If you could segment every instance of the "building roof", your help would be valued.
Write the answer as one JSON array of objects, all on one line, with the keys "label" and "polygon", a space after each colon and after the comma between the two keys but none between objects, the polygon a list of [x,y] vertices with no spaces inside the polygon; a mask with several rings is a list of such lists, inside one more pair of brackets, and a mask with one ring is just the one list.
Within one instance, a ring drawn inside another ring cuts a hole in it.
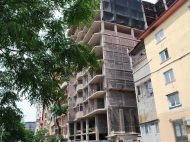
[{"label": "building roof", "polygon": [[144,46],[144,40],[141,40],[129,53],[130,55],[134,55],[138,53],[141,49],[142,48],[139,48]]},{"label": "building roof", "polygon": [[144,32],[139,35],[137,39],[141,40],[144,39],[153,31],[167,19],[178,9],[188,0],[176,0],[171,6],[171,7],[166,10],[161,16],[160,14],[160,17],[153,22]]}]

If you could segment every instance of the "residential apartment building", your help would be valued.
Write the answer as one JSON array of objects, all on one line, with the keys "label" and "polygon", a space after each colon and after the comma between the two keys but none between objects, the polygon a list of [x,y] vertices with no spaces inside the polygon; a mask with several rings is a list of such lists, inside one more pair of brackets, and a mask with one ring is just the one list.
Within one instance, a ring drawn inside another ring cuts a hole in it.
[{"label": "residential apartment building", "polygon": [[36,124],[35,129],[35,133],[41,129],[41,126],[40,121],[42,121],[42,117],[43,109],[42,105],[38,103],[36,106],[36,123],[35,121]]},{"label": "residential apartment building", "polygon": [[[47,129],[48,131],[47,136],[52,135],[59,135],[59,131],[58,126],[56,122],[56,120],[59,124],[60,129],[61,127],[61,135],[62,135],[64,139],[66,139],[68,138],[67,133],[67,116],[66,116],[63,114],[60,116],[55,117],[52,113],[51,111],[51,107],[55,107],[53,106],[57,104],[55,103],[57,102],[53,103],[49,106],[46,106],[42,109],[42,105],[37,105],[41,107],[37,107],[37,115],[38,116],[37,123],[38,121],[40,122],[40,126],[37,126],[41,129]],[[64,82],[60,87],[63,91],[66,96],[68,93],[68,86],[66,82]],[[61,105],[67,105],[68,103],[68,101],[66,100],[60,100]],[[42,111],[38,112],[40,110]],[[41,117],[40,115],[41,113]],[[36,128],[37,130],[37,127]]]},{"label": "residential apartment building", "polygon": [[136,37],[140,35],[145,26],[141,2],[136,0],[111,0],[109,1],[101,1],[101,7],[95,19],[90,28],[71,28],[71,38],[76,39],[76,43],[81,44],[87,43],[92,46],[92,51],[99,53],[103,64],[99,70],[95,71],[91,74],[87,70],[76,74],[74,78],[70,80],[69,89],[69,98],[68,129],[69,141],[91,141],[95,140],[124,141],[136,141],[137,137],[140,132],[139,129],[138,118],[135,94],[134,91],[133,78],[131,70],[130,59],[128,53],[138,42]]},{"label": "residential apartment building", "polygon": [[32,130],[30,131],[35,131],[35,129],[36,123],[34,122],[25,122],[25,129]]},{"label": "residential apartment building", "polygon": [[142,138],[144,142],[152,142],[156,141],[167,142],[186,142],[190,141],[190,102],[189,104],[190,97],[189,93],[190,79],[190,74],[189,70],[190,64],[190,39],[190,0],[177,0],[153,23],[137,38],[142,41],[136,45],[134,49],[130,53],[133,59],[133,71],[136,93],[140,125]]}]

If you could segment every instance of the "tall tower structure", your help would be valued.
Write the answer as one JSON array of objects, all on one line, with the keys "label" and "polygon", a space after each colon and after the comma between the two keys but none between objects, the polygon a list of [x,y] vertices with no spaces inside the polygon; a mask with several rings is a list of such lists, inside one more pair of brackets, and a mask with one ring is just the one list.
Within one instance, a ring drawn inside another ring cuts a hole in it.
[{"label": "tall tower structure", "polygon": [[76,43],[81,44],[87,43],[92,46],[92,50],[100,54],[101,59],[103,63],[100,70],[94,71],[92,75],[87,70],[76,74],[75,78],[70,80],[69,89],[69,97],[68,132],[68,137],[70,141],[101,140],[119,141],[120,140],[126,141],[127,140],[137,140],[137,136],[139,133],[138,117],[135,94],[134,92],[133,77],[131,69],[130,60],[128,53],[138,42],[136,37],[140,35],[145,26],[141,1],[135,0],[111,0],[107,1],[101,1],[100,8],[92,24],[90,28],[85,28],[71,29],[71,38],[76,39]]}]

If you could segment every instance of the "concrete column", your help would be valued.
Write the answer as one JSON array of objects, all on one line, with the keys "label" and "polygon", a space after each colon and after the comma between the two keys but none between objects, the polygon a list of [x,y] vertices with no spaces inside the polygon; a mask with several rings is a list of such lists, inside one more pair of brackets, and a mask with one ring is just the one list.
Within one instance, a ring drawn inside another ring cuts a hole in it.
[{"label": "concrete column", "polygon": [[76,141],[76,136],[77,126],[77,122],[74,122],[74,141]]},{"label": "concrete column", "polygon": [[123,110],[124,109],[119,109],[119,117],[120,127],[120,131],[121,133],[125,133],[124,119]]},{"label": "concrete column", "polygon": [[81,131],[81,141],[83,141],[83,121],[81,119],[80,123]]},{"label": "concrete column", "polygon": [[67,130],[68,142],[72,141],[70,139],[70,127],[69,123],[66,123],[67,127]]},{"label": "concrete column", "polygon": [[131,126],[131,131],[134,132],[135,132],[135,125],[133,115],[134,117],[134,113],[133,109],[131,109],[129,110],[130,114],[130,118]]},{"label": "concrete column", "polygon": [[145,29],[149,28],[148,27],[145,14],[144,8],[142,3],[141,1],[141,6],[143,14],[144,21],[145,23]]},{"label": "concrete column", "polygon": [[89,138],[89,119],[87,117],[86,122],[86,139],[88,142]]},{"label": "concrete column", "polygon": [[95,115],[95,132],[96,140],[99,140],[99,132],[98,119],[98,115]]},{"label": "concrete column", "polygon": [[166,0],[163,0],[164,6],[166,11],[168,8],[166,2]]},{"label": "concrete column", "polygon": [[117,32],[117,26],[118,25],[114,24],[114,30],[116,34],[117,35],[118,35]]},{"label": "concrete column", "polygon": [[134,34],[134,30],[135,29],[131,28],[131,35],[133,36],[133,40],[135,36]]},{"label": "concrete column", "polygon": [[94,99],[94,109],[95,111],[98,107],[98,103],[97,99]]}]

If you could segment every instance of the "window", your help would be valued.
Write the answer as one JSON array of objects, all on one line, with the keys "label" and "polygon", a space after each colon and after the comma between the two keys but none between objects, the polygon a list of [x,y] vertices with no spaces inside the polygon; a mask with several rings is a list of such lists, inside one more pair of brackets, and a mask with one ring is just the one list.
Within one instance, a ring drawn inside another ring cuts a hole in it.
[{"label": "window", "polygon": [[149,124],[145,124],[145,132],[146,134],[150,134],[151,132],[151,124],[147,123]]},{"label": "window", "polygon": [[164,34],[163,29],[161,30],[157,33],[156,33],[155,37],[156,36],[157,43],[158,42],[159,42],[164,38]]},{"label": "window", "polygon": [[158,122],[155,122],[156,132],[159,133],[160,133],[159,126],[158,127]]},{"label": "window", "polygon": [[172,94],[168,96],[168,99],[170,104],[170,108],[175,108],[173,107],[180,106],[181,105],[179,99],[178,93],[174,93],[176,94]]},{"label": "window", "polygon": [[184,141],[188,141],[187,131],[185,125],[184,127],[183,120],[181,119],[176,120],[172,121],[174,129],[174,133],[176,138],[176,142],[181,142],[183,140]]},{"label": "window", "polygon": [[174,77],[173,70],[172,69],[164,73],[166,84],[171,82],[174,81]]},{"label": "window", "polygon": [[83,104],[78,104],[77,107],[77,112],[82,111],[83,111]]},{"label": "window", "polygon": [[190,6],[189,4],[188,9],[190,12]]},{"label": "window", "polygon": [[140,95],[141,93],[140,92],[140,88],[141,87],[137,86],[137,94]]},{"label": "window", "polygon": [[168,50],[166,48],[164,51],[160,52],[160,56],[161,62],[162,62],[169,58]]}]

